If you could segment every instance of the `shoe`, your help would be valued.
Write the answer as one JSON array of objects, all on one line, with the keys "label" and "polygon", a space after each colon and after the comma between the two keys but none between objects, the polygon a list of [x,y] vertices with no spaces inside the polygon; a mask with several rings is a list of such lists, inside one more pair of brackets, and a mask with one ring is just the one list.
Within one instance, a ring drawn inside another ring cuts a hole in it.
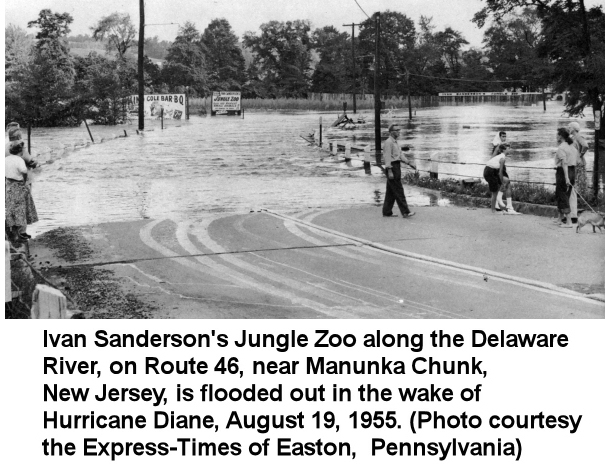
[{"label": "shoe", "polygon": [[395,214],[392,214],[388,215],[383,215],[383,217],[397,217],[397,215]]},{"label": "shoe", "polygon": [[18,240],[23,241],[28,241],[30,237],[29,237],[25,234],[19,234],[18,239]]},{"label": "shoe", "polygon": [[24,232],[25,233],[21,233],[20,236],[21,237],[26,237],[27,239],[31,239],[32,236]]},{"label": "shoe", "polygon": [[513,208],[509,208],[502,213],[512,215],[519,215],[523,213],[516,212]]},{"label": "shoe", "polygon": [[407,214],[402,216],[404,218],[409,218],[415,215],[417,213],[413,212],[411,212]]}]

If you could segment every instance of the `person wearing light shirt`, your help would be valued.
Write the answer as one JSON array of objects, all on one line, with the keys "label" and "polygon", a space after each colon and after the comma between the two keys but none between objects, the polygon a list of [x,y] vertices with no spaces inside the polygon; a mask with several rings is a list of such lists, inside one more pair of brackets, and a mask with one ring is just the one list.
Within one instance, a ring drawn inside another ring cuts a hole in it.
[{"label": "person wearing light shirt", "polygon": [[389,138],[384,142],[383,155],[385,170],[387,177],[387,183],[384,201],[382,211],[383,217],[395,217],[392,211],[393,207],[396,201],[403,218],[413,217],[416,213],[409,210],[401,180],[401,163],[404,162],[416,170],[416,166],[407,159],[402,153],[401,148],[397,140],[399,133],[399,129],[394,125],[389,126]]},{"label": "person wearing light shirt", "polygon": [[559,144],[555,158],[556,172],[556,188],[555,192],[559,214],[557,223],[563,228],[570,228],[574,227],[571,219],[573,216],[570,204],[570,199],[575,181],[575,168],[579,155],[576,149],[573,145],[573,140],[566,128],[559,128],[557,131],[557,143]]},{"label": "person wearing light shirt", "polygon": [[10,155],[5,158],[5,226],[9,231],[12,239],[17,242],[26,240],[31,237],[26,233],[27,225],[38,221],[38,216],[27,182],[27,167],[24,161],[20,155],[23,149],[23,143],[17,142],[13,142],[10,147]]}]

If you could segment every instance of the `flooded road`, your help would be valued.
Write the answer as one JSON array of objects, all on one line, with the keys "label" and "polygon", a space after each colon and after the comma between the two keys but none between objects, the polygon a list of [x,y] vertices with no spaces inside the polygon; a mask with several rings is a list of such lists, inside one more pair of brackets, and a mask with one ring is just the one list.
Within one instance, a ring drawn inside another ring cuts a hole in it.
[{"label": "flooded road", "polygon": [[[316,129],[320,113],[247,113],[244,119],[236,117],[192,117],[188,123],[166,122],[167,128],[161,131],[159,122],[146,122],[147,132],[137,136],[134,125],[113,127],[90,126],[95,140],[127,131],[130,137],[112,140],[55,156],[48,156],[48,149],[89,140],[85,127],[66,129],[34,129],[32,135],[33,153],[42,152],[53,161],[36,171],[33,188],[40,221],[31,230],[36,233],[57,227],[141,219],[189,219],[205,212],[239,212],[266,208],[281,210],[379,204],[383,198],[384,178],[377,172],[367,177],[358,162],[352,166],[336,162],[325,153],[310,146],[298,136]],[[551,168],[555,129],[571,120],[560,117],[564,107],[557,103],[548,103],[549,110],[543,114],[542,108],[480,105],[420,109],[402,140],[410,144],[416,157],[424,158],[437,151],[444,160],[482,163],[487,161],[493,135],[497,130],[505,129],[513,146],[512,159],[514,164]],[[415,206],[445,204],[419,190],[406,187],[410,203]],[[554,180],[551,170],[521,170],[512,172],[512,178],[522,178]],[[439,171],[479,177],[482,173],[482,165],[451,166],[451,171],[444,165]],[[336,114],[323,114],[324,123],[332,121]],[[580,120],[583,130],[587,127],[586,121]],[[419,161],[422,170],[425,162]]]}]

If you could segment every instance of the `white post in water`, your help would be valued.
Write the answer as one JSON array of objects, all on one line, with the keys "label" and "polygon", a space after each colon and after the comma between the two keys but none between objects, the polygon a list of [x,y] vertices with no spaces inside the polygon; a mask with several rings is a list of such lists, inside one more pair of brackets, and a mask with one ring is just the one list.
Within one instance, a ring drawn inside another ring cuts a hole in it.
[{"label": "white post in water", "polygon": [[31,317],[33,319],[62,319],[67,318],[67,306],[66,299],[63,293],[57,289],[44,285],[37,285],[33,294],[32,302]]},{"label": "white post in water", "polygon": [[351,144],[348,142],[346,142],[345,145],[345,161],[347,162],[351,160]]},{"label": "white post in water", "polygon": [[10,253],[10,243],[7,241],[5,241],[5,303],[13,301],[12,300],[11,272],[10,262],[11,258]]},{"label": "white post in water", "polygon": [[364,168],[366,176],[371,174],[371,154],[370,156],[371,151],[371,147],[372,146],[368,145],[364,147]]}]

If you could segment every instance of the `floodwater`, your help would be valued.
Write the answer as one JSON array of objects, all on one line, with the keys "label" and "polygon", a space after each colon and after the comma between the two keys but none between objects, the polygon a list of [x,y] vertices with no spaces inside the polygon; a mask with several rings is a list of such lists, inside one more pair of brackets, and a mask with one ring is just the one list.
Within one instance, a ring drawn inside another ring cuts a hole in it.
[{"label": "floodwater", "polygon": [[[146,121],[146,133],[137,136],[135,126],[90,126],[95,140],[126,132],[129,138],[119,138],[75,150],[70,149],[51,155],[48,150],[89,141],[86,128],[34,129],[32,133],[32,154],[41,153],[41,161],[48,160],[34,175],[34,197],[41,221],[32,227],[32,232],[37,233],[56,227],[150,218],[168,218],[179,220],[199,217],[205,212],[239,212],[264,208],[279,210],[332,207],[361,204],[381,204],[386,180],[375,167],[368,177],[358,160],[346,165],[298,137],[309,134],[317,125],[321,115],[325,124],[336,118],[336,114],[302,113],[249,113],[244,117],[191,117],[189,122],[166,121],[166,129],[161,130],[159,121]],[[540,107],[490,105],[454,106],[420,109],[400,139],[412,146],[412,156],[425,159],[437,152],[441,161],[468,162],[464,165],[442,164],[439,172],[480,177],[491,150],[491,142],[496,131],[505,129],[513,146],[510,166],[552,167],[556,128],[571,121],[562,117],[562,104],[549,102],[546,114]],[[554,182],[554,170],[515,169],[508,171],[512,178]],[[410,205],[422,206],[448,203],[420,190],[405,187]],[[418,160],[419,169],[428,169],[428,162]],[[367,131],[356,132],[356,139],[362,141]],[[584,130],[588,123],[579,119]]]}]

